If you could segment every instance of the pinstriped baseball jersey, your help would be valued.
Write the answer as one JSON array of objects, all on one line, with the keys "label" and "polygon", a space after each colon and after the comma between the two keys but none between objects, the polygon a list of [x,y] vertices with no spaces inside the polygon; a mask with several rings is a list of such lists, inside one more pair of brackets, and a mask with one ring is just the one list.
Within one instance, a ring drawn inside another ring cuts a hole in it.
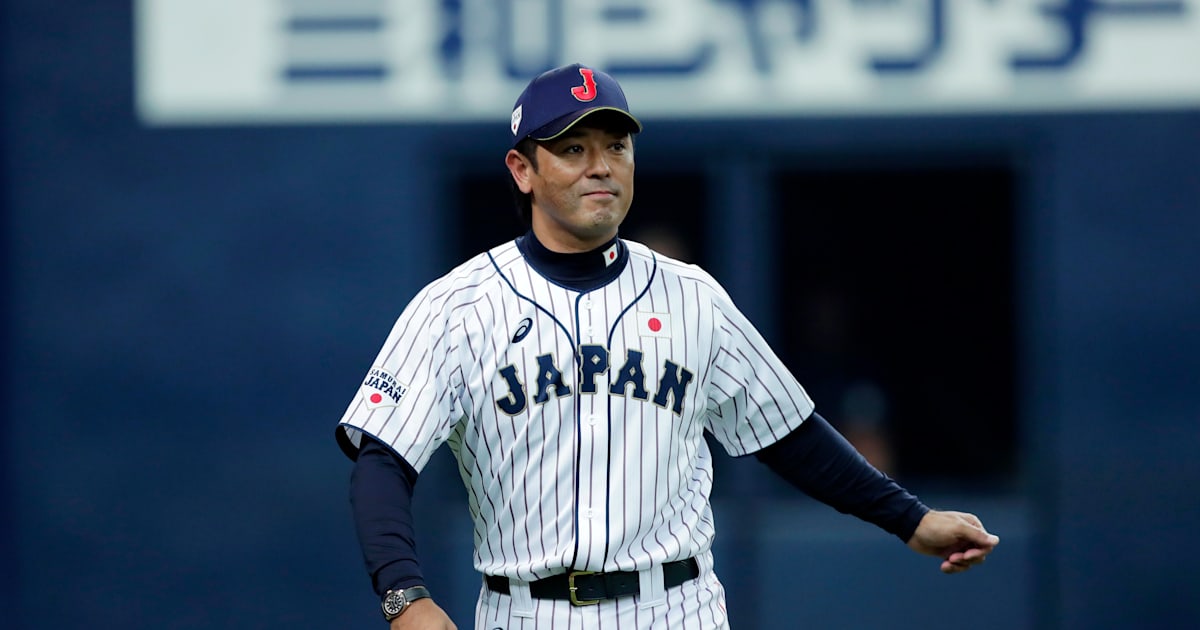
[{"label": "pinstriped baseball jersey", "polygon": [[[482,573],[529,581],[571,569],[600,571],[635,570],[708,552],[714,533],[711,507],[712,459],[702,432],[708,429],[732,456],[754,452],[794,430],[814,410],[811,400],[718,283],[700,268],[657,255],[639,243],[618,240],[609,254],[625,266],[613,281],[589,291],[576,291],[549,281],[529,264],[514,241],[474,257],[423,289],[401,314],[339,425],[354,445],[365,431],[390,446],[419,472],[442,443],[448,444],[457,460],[474,522],[475,568]],[[628,249],[627,263],[616,253]]]}]

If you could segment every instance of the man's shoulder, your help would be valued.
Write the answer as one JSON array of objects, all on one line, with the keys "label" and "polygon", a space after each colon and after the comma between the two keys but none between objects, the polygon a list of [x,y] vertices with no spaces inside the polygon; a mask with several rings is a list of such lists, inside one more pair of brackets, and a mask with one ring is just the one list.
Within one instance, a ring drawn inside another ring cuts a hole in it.
[{"label": "man's shoulder", "polygon": [[716,287],[720,286],[719,282],[703,268],[696,264],[676,259],[654,250],[644,244],[635,241],[625,240],[632,259],[639,260],[656,267],[658,273],[677,277],[685,281],[691,281]]},{"label": "man's shoulder", "polygon": [[632,260],[641,260],[644,264],[652,266],[660,277],[669,284],[677,283],[691,286],[714,303],[721,304],[733,304],[724,286],[706,270],[697,264],[676,259],[656,251],[641,243],[626,240]]},{"label": "man's shoulder", "polygon": [[457,284],[495,275],[498,269],[503,267],[512,258],[520,256],[514,241],[509,241],[478,253],[463,261],[433,283],[442,283]]},{"label": "man's shoulder", "polygon": [[463,261],[441,276],[426,285],[422,292],[428,300],[435,302],[453,301],[473,293],[489,285],[489,280],[496,277],[505,261],[510,259],[515,255],[519,257],[514,241],[509,241],[477,254]]}]

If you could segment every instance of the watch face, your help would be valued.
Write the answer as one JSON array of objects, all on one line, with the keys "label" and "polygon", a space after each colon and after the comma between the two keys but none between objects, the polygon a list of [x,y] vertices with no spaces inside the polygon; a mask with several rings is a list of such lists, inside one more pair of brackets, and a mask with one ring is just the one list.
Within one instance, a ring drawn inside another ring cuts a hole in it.
[{"label": "watch face", "polygon": [[382,603],[382,607],[386,616],[395,616],[400,614],[404,609],[407,602],[402,592],[398,591],[389,591],[386,595]]}]

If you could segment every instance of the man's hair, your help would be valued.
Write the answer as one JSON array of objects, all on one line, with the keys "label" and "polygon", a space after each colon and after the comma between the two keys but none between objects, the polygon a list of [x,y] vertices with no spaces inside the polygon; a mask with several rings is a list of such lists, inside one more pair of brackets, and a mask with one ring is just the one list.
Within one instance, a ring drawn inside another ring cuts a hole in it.
[{"label": "man's hair", "polygon": [[[514,180],[509,176],[509,181],[512,191],[518,217],[526,228],[531,227],[532,213],[532,195],[521,191]],[[515,149],[529,160],[534,171],[538,171],[537,152],[538,142],[531,137],[526,137],[518,143]]]}]

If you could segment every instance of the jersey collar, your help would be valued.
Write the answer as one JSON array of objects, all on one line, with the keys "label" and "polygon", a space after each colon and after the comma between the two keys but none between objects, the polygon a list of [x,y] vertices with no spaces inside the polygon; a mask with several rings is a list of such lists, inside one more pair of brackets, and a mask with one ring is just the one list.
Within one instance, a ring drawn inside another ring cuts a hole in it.
[{"label": "jersey collar", "polygon": [[627,264],[629,253],[624,243],[617,236],[592,251],[580,253],[565,253],[553,252],[540,243],[531,230],[516,240],[518,247],[529,264],[542,275],[556,283],[578,291],[589,291],[604,285],[618,277]]}]

